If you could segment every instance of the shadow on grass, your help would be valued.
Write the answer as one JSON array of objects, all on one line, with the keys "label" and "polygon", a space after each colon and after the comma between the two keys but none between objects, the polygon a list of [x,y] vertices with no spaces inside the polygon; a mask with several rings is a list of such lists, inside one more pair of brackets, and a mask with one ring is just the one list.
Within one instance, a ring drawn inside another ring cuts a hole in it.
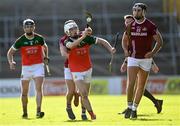
[{"label": "shadow on grass", "polygon": [[24,120],[35,120],[37,118],[21,118]]},{"label": "shadow on grass", "polygon": [[[137,116],[139,117],[136,119],[131,119],[129,120],[136,121],[136,120],[139,121],[172,121],[172,119],[157,119],[153,118],[153,119],[149,117],[152,117],[156,114],[138,114]],[[120,114],[123,115],[124,117],[124,114]],[[119,113],[118,112],[118,114],[119,114]],[[146,119],[146,117],[147,117],[147,118]]]},{"label": "shadow on grass", "polygon": [[134,120],[135,122],[135,120],[144,121],[173,121],[170,119],[156,119],[144,118],[138,118]]},{"label": "shadow on grass", "polygon": [[40,120],[44,118],[42,118],[22,118],[22,120]]},{"label": "shadow on grass", "polygon": [[66,122],[92,122],[92,120],[65,120],[67,121],[63,121]]},{"label": "shadow on grass", "polygon": [[138,114],[138,117],[149,117],[155,115],[153,114]]}]

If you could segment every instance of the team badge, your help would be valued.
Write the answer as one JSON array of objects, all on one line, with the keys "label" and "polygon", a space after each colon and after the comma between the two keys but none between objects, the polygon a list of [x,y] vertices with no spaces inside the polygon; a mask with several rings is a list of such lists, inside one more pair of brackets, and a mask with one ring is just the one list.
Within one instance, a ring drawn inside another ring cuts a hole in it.
[{"label": "team badge", "polygon": [[37,41],[36,39],[35,44],[38,44],[38,40]]},{"label": "team badge", "polygon": [[143,31],[147,31],[147,28],[145,27],[141,30]]}]

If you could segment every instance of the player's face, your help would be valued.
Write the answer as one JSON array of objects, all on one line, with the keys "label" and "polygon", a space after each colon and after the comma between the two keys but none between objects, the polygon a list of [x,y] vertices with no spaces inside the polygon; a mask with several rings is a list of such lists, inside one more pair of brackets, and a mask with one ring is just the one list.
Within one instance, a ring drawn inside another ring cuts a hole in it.
[{"label": "player's face", "polygon": [[24,25],[23,28],[25,33],[30,34],[32,34],[33,33],[35,29],[35,25]]},{"label": "player's face", "polygon": [[71,37],[75,37],[78,36],[79,32],[79,31],[78,27],[72,27],[74,28],[70,28],[69,31]]},{"label": "player's face", "polygon": [[138,20],[142,19],[143,17],[143,10],[141,8],[137,7],[138,8],[133,8],[133,17]]},{"label": "player's face", "polygon": [[132,18],[126,18],[125,20],[125,24],[126,26],[131,23],[134,19]]}]

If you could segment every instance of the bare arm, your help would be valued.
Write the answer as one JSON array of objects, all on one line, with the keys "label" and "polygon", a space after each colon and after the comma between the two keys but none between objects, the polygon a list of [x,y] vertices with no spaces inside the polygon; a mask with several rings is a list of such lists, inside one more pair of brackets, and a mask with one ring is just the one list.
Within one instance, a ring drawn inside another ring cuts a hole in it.
[{"label": "bare arm", "polygon": [[152,51],[153,55],[157,53],[161,48],[163,45],[163,40],[161,35],[159,31],[157,31],[157,34],[153,36],[153,37],[156,42],[156,43]]},{"label": "bare arm", "polygon": [[66,45],[67,48],[72,49],[78,46],[82,40],[87,36],[84,35],[82,36],[73,42],[72,43],[70,42],[69,41]]},{"label": "bare arm", "polygon": [[13,58],[13,54],[14,55],[16,51],[11,47],[8,51],[7,53],[7,57],[9,65],[10,65],[10,69],[13,70],[15,69],[15,64],[16,64]]},{"label": "bare arm", "polygon": [[48,48],[47,44],[45,44],[43,45],[44,49],[44,57],[48,58],[49,57],[48,54]]},{"label": "bare arm", "polygon": [[155,46],[154,47],[151,52],[148,52],[145,56],[145,58],[152,58],[161,48],[163,44],[163,40],[161,34],[160,35],[159,31],[157,31],[157,34],[153,36],[153,37],[156,42]]},{"label": "bare arm", "polygon": [[43,49],[44,57],[44,64],[49,64],[50,59],[49,58],[48,51],[48,47],[46,43],[43,45],[44,51]]},{"label": "bare arm", "polygon": [[115,53],[116,49],[115,51],[115,48],[110,45],[108,41],[102,38],[97,38],[97,44],[99,44],[103,46],[111,53]]},{"label": "bare arm", "polygon": [[73,42],[72,43],[70,42],[69,41],[66,45],[67,48],[72,49],[78,46],[80,43],[86,36],[91,34],[92,33],[92,29],[89,27],[84,29],[86,30],[84,32],[83,30],[82,36]]},{"label": "bare arm", "polygon": [[122,39],[122,47],[124,51],[125,57],[127,57],[129,55],[128,50],[129,41],[128,37],[124,31]]}]

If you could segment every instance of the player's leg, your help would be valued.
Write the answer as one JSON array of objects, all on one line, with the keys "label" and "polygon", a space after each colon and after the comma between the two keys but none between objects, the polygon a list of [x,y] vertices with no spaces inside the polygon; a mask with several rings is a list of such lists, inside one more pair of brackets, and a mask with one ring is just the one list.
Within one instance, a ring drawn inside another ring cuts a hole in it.
[{"label": "player's leg", "polygon": [[[135,83],[133,95],[133,100],[134,98],[134,96],[135,92],[138,79],[137,80],[138,76],[137,76]],[[128,109],[127,107],[126,109],[119,113],[117,114],[125,114]]]},{"label": "player's leg", "polygon": [[145,85],[148,77],[149,73],[148,71],[143,71],[145,70],[140,69],[138,75],[138,79],[137,88],[136,88],[134,100],[132,108],[131,118],[134,119],[132,118],[137,118],[137,113],[136,115],[137,108],[139,104],[141,99],[144,92]]},{"label": "player's leg", "polygon": [[73,112],[71,105],[72,100],[75,93],[75,84],[73,80],[72,75],[69,68],[64,68],[64,76],[67,89],[66,98],[66,111],[68,115],[68,117],[72,120],[74,120],[76,118]]},{"label": "player's leg", "polygon": [[31,67],[32,66],[22,66],[21,79],[21,102],[22,100],[23,113],[22,118],[28,118],[27,106],[28,102],[28,98],[29,84],[30,80],[32,76],[31,71],[30,73]]},{"label": "player's leg", "polygon": [[124,118],[125,116],[125,118],[129,118],[131,113],[133,103],[134,93],[134,88],[136,80],[137,74],[139,70],[139,68],[134,66],[130,66],[129,68],[128,66],[127,75],[127,101],[128,107],[126,111],[125,112]]},{"label": "player's leg", "polygon": [[156,99],[147,89],[145,89],[144,94],[144,96],[151,100],[154,104],[155,108],[156,106],[157,112],[158,113],[160,113],[162,110],[163,100]]},{"label": "player's leg", "polygon": [[79,99],[80,95],[78,90],[74,82],[73,82],[75,86],[74,97],[74,98],[73,102],[76,107],[79,105]]},{"label": "player's leg", "polygon": [[22,118],[28,118],[27,106],[28,102],[28,98],[29,84],[30,80],[21,80],[21,99],[22,103],[23,113]]},{"label": "player's leg", "polygon": [[71,101],[72,101],[74,95],[74,105],[77,106],[79,105],[79,93],[78,95],[77,90],[74,82],[73,79],[71,72],[69,68],[64,68],[64,76],[67,88],[67,95],[66,93],[67,106],[68,104],[71,105]]},{"label": "player's leg", "polygon": [[81,96],[83,105],[86,109],[90,115],[92,120],[96,119],[96,115],[94,114],[92,109],[91,104],[88,97],[90,88],[90,84],[92,73],[92,68],[88,70],[83,72],[76,72],[72,73],[73,75],[74,80],[77,87]]},{"label": "player's leg", "polygon": [[66,106],[67,108],[71,108],[71,102],[73,98],[75,90],[75,86],[73,80],[66,80],[68,79],[65,80],[67,87],[66,99],[67,103],[66,101]]},{"label": "player's leg", "polygon": [[43,94],[43,88],[42,90],[43,87],[44,77],[36,77],[34,78],[36,93],[36,98],[37,112],[36,110],[37,114],[36,113],[37,118],[42,118],[44,116],[44,112],[41,111],[42,100]]},{"label": "player's leg", "polygon": [[82,120],[87,120],[86,111],[86,109],[83,104],[82,97],[80,97],[81,101],[81,110],[82,108],[81,116]]},{"label": "player's leg", "polygon": [[41,111],[42,102],[43,94],[43,90],[44,76],[45,72],[44,74],[44,64],[40,63],[42,64],[39,64],[33,65],[32,69],[33,79],[35,83],[36,95],[36,104],[37,106],[36,113],[37,111],[36,116],[37,118],[41,118],[45,116],[44,115],[45,113]]},{"label": "player's leg", "polygon": [[75,119],[75,116],[72,110],[71,103],[72,100],[74,95],[75,89],[75,85],[73,81],[74,80],[66,80],[68,79],[65,80],[67,87],[66,102],[66,110],[68,114],[68,117],[73,120]]},{"label": "player's leg", "polygon": [[79,80],[75,81],[75,82],[78,88],[82,98],[82,102],[84,106],[87,110],[91,117],[91,119],[96,119],[95,114],[94,115],[93,111],[90,101],[88,97],[90,87],[90,83],[83,82],[85,81],[83,80]]}]

